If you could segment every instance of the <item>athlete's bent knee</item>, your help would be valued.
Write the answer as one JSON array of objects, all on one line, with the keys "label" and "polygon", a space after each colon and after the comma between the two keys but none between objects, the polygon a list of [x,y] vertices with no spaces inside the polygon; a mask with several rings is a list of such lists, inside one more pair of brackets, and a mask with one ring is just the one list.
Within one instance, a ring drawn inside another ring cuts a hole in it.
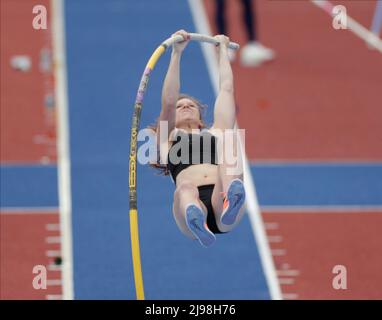
[{"label": "athlete's bent knee", "polygon": [[197,190],[196,186],[190,181],[183,181],[177,185],[176,191],[177,193],[190,192],[196,192]]}]

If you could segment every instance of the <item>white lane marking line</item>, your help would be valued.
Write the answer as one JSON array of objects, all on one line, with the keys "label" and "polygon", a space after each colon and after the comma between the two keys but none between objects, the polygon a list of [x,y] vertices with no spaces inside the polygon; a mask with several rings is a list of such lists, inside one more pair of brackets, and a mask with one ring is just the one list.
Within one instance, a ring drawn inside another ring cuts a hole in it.
[{"label": "white lane marking line", "polygon": [[47,250],[45,253],[46,256],[49,257],[61,257],[61,251],[57,250]]},{"label": "white lane marking line", "polygon": [[286,254],[286,250],[284,249],[271,249],[271,252],[272,256],[285,256]]},{"label": "white lane marking line", "polygon": [[59,224],[55,224],[51,223],[52,224],[46,224],[45,227],[46,231],[60,231],[60,226]]},{"label": "white lane marking line", "polygon": [[65,19],[64,0],[51,0],[51,5],[53,13],[53,46],[55,73],[55,89],[57,109],[57,135],[58,157],[57,161],[58,165],[58,179],[60,218],[62,241],[62,256],[63,300],[73,300],[74,296],[73,277],[72,226],[72,219],[71,178],[70,174],[71,170],[69,142],[68,100],[67,83],[66,49],[65,38]]},{"label": "white lane marking line", "polygon": [[293,278],[282,278],[280,277],[278,278],[280,285],[291,285],[295,283],[295,279]]},{"label": "white lane marking line", "polygon": [[48,294],[47,296],[46,294],[46,299],[49,300],[62,300],[63,298],[63,296],[62,295],[58,295]]},{"label": "white lane marking line", "polygon": [[270,244],[271,243],[281,243],[283,241],[283,237],[281,236],[275,235],[271,235],[273,236],[267,236],[267,238]]},{"label": "white lane marking line", "polygon": [[59,237],[55,236],[49,236],[45,238],[45,242],[49,244],[54,244],[61,243],[61,237],[57,236]]},{"label": "white lane marking line", "polygon": [[[271,298],[274,300],[281,300],[282,296],[280,287],[276,273],[268,242],[267,241],[266,234],[256,194],[255,187],[246,155],[243,153],[244,171],[244,181],[246,192],[249,195],[246,200],[246,206],[254,236],[255,237],[263,269],[269,289]],[[209,25],[204,6],[200,0],[188,0],[189,5],[197,32],[204,34],[211,35]],[[214,47],[206,44],[202,44],[202,48],[203,54],[206,60],[208,72],[216,95],[218,91],[218,69]]]},{"label": "white lane marking line", "polygon": [[299,297],[299,295],[295,293],[283,293],[283,298],[287,300],[291,300],[298,299]]},{"label": "white lane marking line", "polygon": [[291,277],[295,277],[300,275],[300,271],[298,270],[278,270],[276,271],[279,278],[280,277],[284,277],[282,276]]}]

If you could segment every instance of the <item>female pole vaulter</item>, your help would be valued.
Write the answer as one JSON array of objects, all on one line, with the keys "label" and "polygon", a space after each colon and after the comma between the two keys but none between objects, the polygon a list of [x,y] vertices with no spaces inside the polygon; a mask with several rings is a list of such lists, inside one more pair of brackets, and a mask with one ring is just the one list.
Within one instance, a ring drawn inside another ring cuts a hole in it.
[{"label": "female pole vaulter", "polygon": [[[244,213],[245,192],[243,183],[242,162],[239,151],[235,150],[237,162],[233,164],[225,160],[217,161],[221,154],[217,145],[226,147],[225,135],[217,134],[229,130],[233,132],[236,119],[236,112],[235,108],[233,75],[227,52],[229,38],[223,35],[214,36],[218,43],[217,48],[220,80],[219,89],[214,108],[214,121],[212,127],[207,128],[202,117],[203,106],[199,100],[189,95],[180,94],[180,62],[183,51],[191,39],[189,35],[184,29],[173,34],[183,36],[184,40],[174,44],[168,69],[162,89],[162,108],[156,125],[150,127],[155,131],[160,152],[158,160],[154,167],[161,169],[164,174],[170,174],[176,186],[173,202],[173,215],[180,230],[188,237],[199,240],[200,244],[205,247],[211,246],[216,240],[215,234],[227,233],[235,227],[241,219]],[[233,173],[229,169],[233,167],[242,168]],[[167,123],[167,130],[160,124]],[[159,139],[165,133],[165,141]]]}]

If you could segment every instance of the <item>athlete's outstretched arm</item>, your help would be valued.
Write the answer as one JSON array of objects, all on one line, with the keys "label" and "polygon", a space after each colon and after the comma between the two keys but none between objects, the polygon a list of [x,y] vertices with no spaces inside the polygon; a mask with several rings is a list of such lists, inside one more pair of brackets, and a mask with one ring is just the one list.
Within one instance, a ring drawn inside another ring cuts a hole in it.
[{"label": "athlete's outstretched arm", "polygon": [[230,63],[228,56],[228,50],[229,38],[223,35],[219,35],[214,37],[220,42],[218,49],[219,77],[219,90],[214,109],[214,123],[213,127],[221,129],[230,129],[234,127],[235,122],[236,118],[234,96],[234,85],[232,69]]},{"label": "athlete's outstretched arm", "polygon": [[[184,37],[185,41],[179,42],[174,44],[168,69],[163,86],[162,91],[162,107],[161,112],[159,117],[159,121],[168,121],[168,135],[174,129],[175,125],[176,104],[178,99],[180,87],[180,62],[182,53],[184,49],[187,45],[190,37],[186,31],[182,30],[177,32],[172,36],[179,34]],[[159,127],[158,129],[158,135],[159,133]]]}]

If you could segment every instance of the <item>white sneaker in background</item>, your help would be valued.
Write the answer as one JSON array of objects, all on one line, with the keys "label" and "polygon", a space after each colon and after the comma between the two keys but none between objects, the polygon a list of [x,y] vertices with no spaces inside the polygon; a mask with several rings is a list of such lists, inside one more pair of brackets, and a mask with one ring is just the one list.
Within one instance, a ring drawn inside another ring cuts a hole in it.
[{"label": "white sneaker in background", "polygon": [[254,67],[259,65],[265,62],[273,60],[275,58],[275,54],[273,50],[265,47],[260,43],[258,42],[248,42],[242,49],[240,55],[241,60],[241,64],[244,66],[249,66]]}]

